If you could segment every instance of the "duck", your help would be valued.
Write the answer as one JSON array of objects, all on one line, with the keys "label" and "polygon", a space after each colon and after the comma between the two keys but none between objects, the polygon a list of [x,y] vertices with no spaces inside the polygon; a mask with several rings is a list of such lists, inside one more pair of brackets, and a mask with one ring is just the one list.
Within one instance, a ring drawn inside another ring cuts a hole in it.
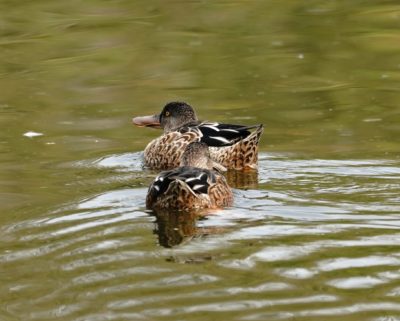
[{"label": "duck", "polygon": [[207,144],[203,142],[191,142],[186,146],[180,162],[180,166],[174,169],[161,172],[153,181],[148,190],[146,198],[146,208],[154,211],[161,210],[191,211],[201,209],[216,209],[233,205],[233,193],[221,171],[227,169],[211,159],[209,149]]},{"label": "duck", "polygon": [[163,128],[163,134],[149,143],[144,150],[144,165],[150,169],[161,170],[173,169],[179,166],[181,158],[186,146],[192,142],[203,142],[210,146],[210,153],[211,159],[219,163],[228,169],[242,170],[251,169],[257,169],[258,165],[258,146],[260,138],[263,132],[263,125],[261,124],[251,126],[203,121],[199,121],[193,107],[185,102],[169,102],[164,107],[160,114],[148,116],[139,116],[132,119],[133,124],[140,127]]}]

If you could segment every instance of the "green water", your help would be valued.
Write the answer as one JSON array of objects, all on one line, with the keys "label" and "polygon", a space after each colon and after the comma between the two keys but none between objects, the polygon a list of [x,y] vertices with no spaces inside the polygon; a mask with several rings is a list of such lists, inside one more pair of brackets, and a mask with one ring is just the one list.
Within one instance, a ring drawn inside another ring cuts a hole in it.
[{"label": "green water", "polygon": [[[2,0],[0,8],[0,320],[307,320],[400,321],[400,85],[400,3],[396,1],[195,1],[22,1]],[[201,119],[248,124],[264,123],[258,174],[227,173],[235,192],[235,206],[206,217],[155,216],[144,210],[147,187],[156,173],[142,169],[140,152],[160,131],[132,127],[131,117],[158,112],[167,101],[184,100],[193,105]],[[31,131],[43,134],[36,137],[23,136]]]}]

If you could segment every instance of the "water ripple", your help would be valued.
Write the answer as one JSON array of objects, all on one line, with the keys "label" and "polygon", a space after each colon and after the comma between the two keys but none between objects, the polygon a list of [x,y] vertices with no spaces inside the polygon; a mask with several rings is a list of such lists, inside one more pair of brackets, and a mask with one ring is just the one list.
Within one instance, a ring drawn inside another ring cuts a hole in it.
[{"label": "water ripple", "polygon": [[[234,311],[237,320],[287,319],[361,314],[369,311],[379,313],[387,308],[388,315],[399,312],[398,303],[382,302],[382,292],[387,299],[398,298],[400,291],[398,286],[400,255],[395,247],[400,241],[400,206],[397,201],[400,185],[392,178],[399,177],[398,163],[384,160],[297,160],[285,155],[261,155],[259,173],[248,178],[232,173],[227,176],[234,186],[235,206],[222,210],[212,211],[204,215],[159,215],[144,210],[144,201],[147,190],[144,186],[156,173],[144,170],[140,163],[141,154],[129,153],[81,162],[73,166],[92,168],[107,168],[112,175],[122,171],[133,173],[142,180],[138,187],[127,189],[126,184],[64,204],[33,219],[20,221],[1,227],[2,248],[0,254],[0,262],[8,267],[5,273],[7,281],[0,290],[22,297],[20,301],[14,302],[11,296],[0,296],[5,306],[11,311],[26,309],[25,319],[112,320],[128,319],[149,320],[164,319],[169,317],[190,319],[200,315],[218,313],[221,317]],[[346,306],[349,292],[367,290],[371,295]],[[101,302],[97,311],[93,310],[88,302]],[[43,278],[47,282],[35,283],[35,278]],[[22,299],[30,303],[26,306],[21,306]],[[380,309],[376,300],[385,307]]]}]

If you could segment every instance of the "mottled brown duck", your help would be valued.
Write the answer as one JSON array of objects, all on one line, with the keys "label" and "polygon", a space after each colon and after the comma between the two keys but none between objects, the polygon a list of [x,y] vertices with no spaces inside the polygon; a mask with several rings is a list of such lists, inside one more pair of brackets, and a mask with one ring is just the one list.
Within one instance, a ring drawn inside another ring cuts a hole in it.
[{"label": "mottled brown duck", "polygon": [[219,208],[233,205],[233,194],[223,175],[213,169],[223,170],[224,168],[211,159],[207,144],[200,142],[192,142],[187,145],[181,159],[181,166],[172,170],[161,172],[149,187],[146,199],[146,208],[156,210],[162,210],[166,209],[171,210],[188,211],[207,208]]},{"label": "mottled brown duck", "polygon": [[166,105],[160,114],[149,116],[133,117],[133,123],[138,126],[155,127],[163,128],[164,132],[161,136],[151,141],[144,150],[144,165],[150,168],[162,170],[175,168],[179,166],[181,157],[186,146],[192,142],[203,142],[210,146],[210,154],[212,159],[229,169],[234,169],[238,170],[247,169],[257,169],[258,157],[258,144],[263,131],[263,124],[251,126],[219,123],[217,122],[203,122],[199,121],[193,108],[185,102],[171,102]]}]

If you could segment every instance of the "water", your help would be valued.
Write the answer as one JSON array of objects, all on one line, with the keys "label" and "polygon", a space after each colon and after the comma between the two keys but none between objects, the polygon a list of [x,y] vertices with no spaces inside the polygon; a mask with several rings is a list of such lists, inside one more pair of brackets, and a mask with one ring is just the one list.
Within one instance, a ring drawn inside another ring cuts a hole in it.
[{"label": "water", "polygon": [[[400,7],[396,1],[348,1],[244,2],[236,1],[200,2],[54,2],[45,0],[32,2],[3,1],[0,5],[0,263],[0,320],[320,320],[360,320],[379,321],[400,320],[400,215],[399,102],[400,52],[399,37]],[[166,102],[177,99],[192,103],[202,119],[249,124],[264,123],[266,128],[261,142],[259,173],[227,172],[227,178],[235,193],[234,207],[199,216],[163,212],[157,216],[145,210],[145,197],[149,183],[158,173],[142,169],[141,150],[159,131],[132,127],[130,117],[157,112]]]}]

